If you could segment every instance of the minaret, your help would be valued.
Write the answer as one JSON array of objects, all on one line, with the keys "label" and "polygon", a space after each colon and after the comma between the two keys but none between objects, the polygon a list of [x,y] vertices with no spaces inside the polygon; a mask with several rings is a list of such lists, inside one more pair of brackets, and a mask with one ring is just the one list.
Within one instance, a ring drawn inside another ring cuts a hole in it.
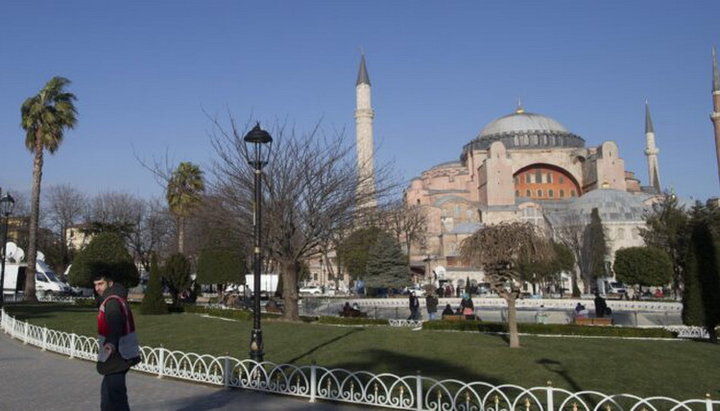
[{"label": "minaret", "polygon": [[355,112],[356,124],[356,137],[358,176],[359,181],[356,191],[358,197],[362,202],[358,207],[372,207],[376,206],[376,200],[374,196],[367,198],[367,194],[362,193],[374,193],[375,189],[374,174],[374,163],[373,154],[374,150],[373,137],[373,124],[374,112],[371,105],[371,87],[369,78],[366,67],[364,55],[362,55],[356,84],[356,108]]},{"label": "minaret", "polygon": [[648,102],[646,99],[645,106],[645,126],[646,146],[645,153],[647,157],[648,167],[648,184],[656,189],[658,194],[662,193],[659,176],[659,169],[657,156],[659,151],[655,144],[655,135]]},{"label": "minaret", "polygon": [[716,151],[716,155],[718,166],[718,176],[720,180],[720,73],[717,66],[717,60],[715,46],[712,50],[713,70],[713,87],[712,91],[713,101],[713,111],[710,117],[711,121],[713,122],[714,128]]}]

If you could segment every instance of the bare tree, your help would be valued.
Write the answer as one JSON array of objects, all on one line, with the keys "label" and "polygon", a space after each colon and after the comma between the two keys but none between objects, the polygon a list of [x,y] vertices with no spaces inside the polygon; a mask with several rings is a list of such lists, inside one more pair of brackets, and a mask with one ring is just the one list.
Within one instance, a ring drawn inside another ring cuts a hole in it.
[{"label": "bare tree", "polygon": [[418,205],[408,205],[404,200],[391,203],[381,214],[382,224],[389,232],[393,234],[398,242],[406,247],[407,258],[409,264],[413,243],[417,243],[423,240],[427,231],[427,218],[425,209]]},{"label": "bare tree", "polygon": [[580,297],[580,290],[578,284],[578,276],[583,274],[587,265],[587,252],[585,252],[585,243],[587,222],[578,213],[572,213],[565,216],[562,224],[553,227],[553,232],[556,239],[570,249],[575,256],[576,269],[572,270],[571,281],[571,290],[573,297]]},{"label": "bare tree", "polygon": [[537,232],[537,228],[529,223],[514,222],[489,225],[479,230],[462,242],[461,247],[461,256],[467,261],[482,268],[494,291],[506,301],[508,306],[508,328],[510,336],[510,348],[520,347],[517,327],[516,300],[519,296],[521,291],[519,283],[521,277],[520,270],[521,259],[525,261],[546,261],[554,257],[554,251],[549,241],[541,234]]},{"label": "bare tree", "polygon": [[[263,246],[269,258],[279,266],[283,284],[282,293],[285,306],[283,319],[298,320],[298,284],[301,268],[308,258],[320,252],[331,233],[339,231],[355,222],[359,223],[356,204],[368,204],[372,198],[377,200],[388,193],[387,168],[376,168],[375,189],[356,192],[356,186],[366,184],[356,171],[354,148],[340,134],[326,136],[317,127],[307,134],[299,135],[292,131],[287,133],[283,126],[277,126],[271,131],[274,141],[272,156],[264,170],[263,197]],[[226,223],[234,222],[247,238],[252,238],[253,198],[253,184],[252,171],[246,162],[246,149],[243,139],[244,134],[230,117],[230,128],[225,128],[216,121],[212,141],[218,156],[213,172],[215,181],[211,185],[212,194],[221,198],[225,210],[233,216],[225,216]]]},{"label": "bare tree", "polygon": [[45,215],[50,228],[60,240],[61,256],[62,267],[56,267],[61,274],[64,271],[71,258],[70,257],[67,239],[67,233],[68,229],[79,221],[85,209],[87,203],[87,199],[85,195],[74,187],[68,184],[51,186],[46,193],[47,209],[43,214]]},{"label": "bare tree", "polygon": [[152,254],[156,253],[160,255],[169,255],[173,247],[174,229],[174,220],[163,202],[157,199],[139,202],[138,209],[134,216],[133,225],[134,229],[125,237],[126,241],[134,256],[135,260],[142,264],[146,272],[150,272],[150,262]]}]

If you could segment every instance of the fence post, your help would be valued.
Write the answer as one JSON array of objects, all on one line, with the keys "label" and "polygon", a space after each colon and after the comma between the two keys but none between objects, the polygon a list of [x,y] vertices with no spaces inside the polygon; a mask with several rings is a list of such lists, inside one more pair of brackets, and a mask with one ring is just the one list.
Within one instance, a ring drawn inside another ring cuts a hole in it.
[{"label": "fence post", "polygon": [[316,361],[313,359],[311,363],[310,372],[310,397],[309,402],[313,404],[316,400],[317,382],[317,378]]},{"label": "fence post", "polygon": [[47,349],[47,332],[48,330],[46,326],[44,326],[42,332],[42,351],[46,351]]},{"label": "fence post", "polygon": [[229,389],[230,373],[231,373],[230,366],[229,356],[227,352],[225,354],[223,372],[223,381],[224,389],[227,390]]},{"label": "fence post", "polygon": [[421,411],[423,408],[422,382],[422,378],[420,370],[417,370],[416,373],[417,373],[416,380],[416,394],[415,392],[416,400],[416,410]]},{"label": "fence post", "polygon": [[553,391],[552,382],[553,381],[548,380],[547,383],[547,410],[549,411],[553,411],[554,407]]},{"label": "fence post", "polygon": [[26,344],[27,344],[28,340],[28,324],[29,323],[25,322],[23,324],[23,343]]},{"label": "fence post", "polygon": [[161,344],[159,349],[158,362],[158,378],[163,378],[164,374],[164,351],[165,351],[162,344]]},{"label": "fence post", "polygon": [[713,411],[713,408],[711,399],[711,395],[708,393],[705,394],[706,400],[706,410],[709,411]]},{"label": "fence post", "polygon": [[[73,332],[70,336],[70,354],[69,358],[74,358],[75,354],[75,348],[76,334],[74,333]],[[102,349],[100,346],[99,349]]]}]

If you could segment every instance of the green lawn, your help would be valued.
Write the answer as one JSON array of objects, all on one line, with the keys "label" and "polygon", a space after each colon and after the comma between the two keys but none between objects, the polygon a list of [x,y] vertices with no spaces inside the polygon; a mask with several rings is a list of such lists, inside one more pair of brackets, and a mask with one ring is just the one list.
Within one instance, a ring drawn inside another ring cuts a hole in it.
[{"label": "green lawn", "polygon": [[[549,337],[521,336],[521,349],[510,349],[502,336],[480,334],[476,332],[416,331],[386,327],[345,327],[264,320],[263,326],[266,360],[278,363],[307,364],[313,361],[322,366],[407,375],[420,371],[423,375],[439,378],[452,378],[464,381],[483,381],[495,384],[515,384],[527,387],[544,385],[549,379],[556,386],[574,391],[595,390],[610,394],[629,393],[641,396],[669,396],[677,399],[702,398],[708,392],[716,399],[720,394],[720,345],[682,340],[663,341],[598,338]],[[247,358],[252,321],[231,321],[192,314],[176,314],[161,316],[142,316],[135,309],[138,333],[142,344],[199,353]],[[95,335],[95,309],[46,304],[42,305],[7,305],[7,311],[19,319],[50,328],[86,335]]]}]

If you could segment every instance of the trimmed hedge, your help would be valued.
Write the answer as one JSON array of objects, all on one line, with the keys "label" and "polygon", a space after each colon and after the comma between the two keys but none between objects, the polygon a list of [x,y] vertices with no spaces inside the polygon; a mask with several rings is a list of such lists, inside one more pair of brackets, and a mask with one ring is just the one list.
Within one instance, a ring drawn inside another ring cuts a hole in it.
[{"label": "trimmed hedge", "polygon": [[[661,328],[637,328],[602,326],[586,326],[571,324],[538,324],[518,323],[518,329],[519,333],[534,334],[563,335],[596,336],[629,337],[654,338],[676,338],[676,334]],[[507,332],[507,327],[505,323],[498,323],[474,321],[469,320],[461,321],[449,321],[440,320],[436,321],[428,321],[423,323],[423,330],[444,330],[490,332]]]},{"label": "trimmed hedge", "polygon": [[388,325],[388,319],[357,318],[359,317],[344,317],[324,316],[320,316],[317,322],[321,324],[353,325]]}]

